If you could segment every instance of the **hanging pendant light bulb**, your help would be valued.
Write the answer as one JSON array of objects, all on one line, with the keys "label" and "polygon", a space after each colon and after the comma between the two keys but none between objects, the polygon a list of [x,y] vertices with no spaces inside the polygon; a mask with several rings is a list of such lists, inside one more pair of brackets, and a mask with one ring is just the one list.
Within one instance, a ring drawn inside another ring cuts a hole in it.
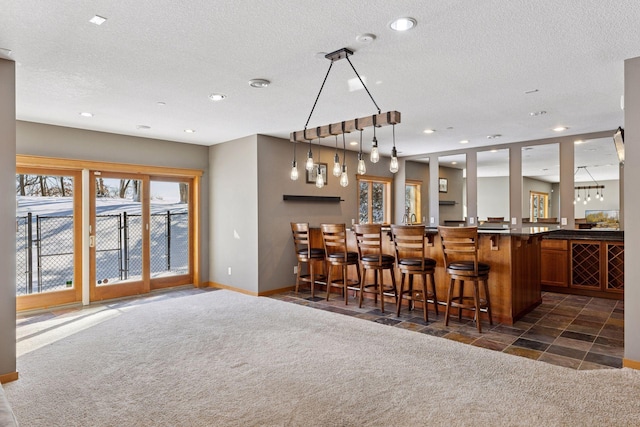
[{"label": "hanging pendant light bulb", "polygon": [[358,155],[358,162],[357,173],[363,176],[366,172],[366,166],[365,162],[363,158],[362,147],[362,130],[360,130],[360,149]]},{"label": "hanging pendant light bulb", "polygon": [[320,166],[318,164],[317,172],[316,183],[315,183],[317,188],[323,188],[324,186],[324,179],[321,172]]},{"label": "hanging pendant light bulb", "polygon": [[600,201],[604,201],[604,197],[603,188],[600,194]]},{"label": "hanging pendant light bulb", "polygon": [[574,197],[573,204],[573,205],[577,205],[575,204],[577,203],[575,198]]},{"label": "hanging pendant light bulb", "polygon": [[343,158],[342,171],[340,179],[340,185],[343,187],[347,187],[349,183],[348,174],[347,176],[346,154],[346,145],[344,133],[344,122],[342,123],[343,131],[342,135],[343,141]]},{"label": "hanging pendant light bulb", "polygon": [[577,199],[576,197],[577,202],[580,202],[581,201],[580,192],[578,189]]},{"label": "hanging pendant light bulb", "polygon": [[591,201],[590,190],[587,190],[587,196],[586,201]]},{"label": "hanging pendant light bulb", "polygon": [[322,176],[321,169],[320,160],[321,152],[320,139],[318,139],[318,145],[319,143],[318,152],[318,156],[317,173],[316,180],[315,184],[317,188],[323,188],[325,183],[324,182],[324,177]]},{"label": "hanging pendant light bulb", "polygon": [[373,130],[374,128],[374,134],[372,142],[373,146],[370,155],[370,160],[373,164],[378,162],[380,158],[378,148],[378,142],[376,137],[376,133],[375,118],[374,120],[374,125]]},{"label": "hanging pendant light bulb", "polygon": [[334,157],[334,161],[333,170],[332,172],[335,177],[340,177],[341,175],[341,168],[340,161],[338,153],[338,139],[336,134],[335,139],[335,149],[336,149]]},{"label": "hanging pendant light bulb", "polygon": [[309,148],[306,162],[305,169],[308,171],[312,171],[314,166],[313,156],[311,148],[311,140],[309,140]]},{"label": "hanging pendant light bulb", "polygon": [[297,142],[294,142],[294,150],[293,157],[292,166],[290,174],[290,179],[294,181],[296,181],[297,180],[299,176],[297,167],[296,154],[296,148]]},{"label": "hanging pendant light bulb", "polygon": [[398,172],[399,168],[398,165],[397,152],[395,144],[395,125],[394,123],[392,127],[393,137],[393,145],[391,154],[390,171],[390,172],[394,173]]}]

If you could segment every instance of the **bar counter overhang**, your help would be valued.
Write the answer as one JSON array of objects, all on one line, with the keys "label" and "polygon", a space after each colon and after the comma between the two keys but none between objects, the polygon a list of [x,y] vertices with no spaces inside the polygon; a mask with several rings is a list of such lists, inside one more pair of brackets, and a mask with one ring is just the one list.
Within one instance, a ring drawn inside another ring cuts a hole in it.
[{"label": "bar counter overhang", "polygon": [[[489,291],[494,322],[511,325],[542,302],[540,266],[541,258],[541,241],[551,230],[546,227],[524,227],[509,229],[479,229],[479,260],[491,266],[489,277]],[[427,242],[427,256],[436,260],[435,278],[438,300],[445,305],[449,278],[445,271],[441,243],[437,228],[425,227],[425,238]],[[389,231],[383,239],[383,253],[395,254]],[[319,228],[312,227],[312,245],[319,247],[323,246]],[[354,233],[349,231],[348,243],[350,250],[357,251]],[[390,283],[391,279],[388,271],[384,277],[385,283]],[[473,288],[469,285],[465,290],[465,294]],[[397,269],[398,286],[401,275]]]}]

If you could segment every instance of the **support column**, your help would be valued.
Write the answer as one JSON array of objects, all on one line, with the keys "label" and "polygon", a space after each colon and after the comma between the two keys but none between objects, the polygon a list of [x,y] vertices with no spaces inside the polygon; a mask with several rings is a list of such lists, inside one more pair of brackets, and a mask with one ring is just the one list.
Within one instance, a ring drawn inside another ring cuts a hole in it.
[{"label": "support column", "polygon": [[16,274],[15,239],[10,236],[15,236],[16,197],[15,193],[16,149],[15,73],[15,62],[0,58],[0,236],[4,236],[0,241],[0,269],[3,273],[3,280],[0,280],[0,382],[12,381],[17,379],[16,362]]},{"label": "support column", "polygon": [[636,219],[640,210],[640,197],[635,183],[640,182],[640,131],[640,57],[625,60],[624,69],[624,88],[625,155],[624,180],[628,185],[624,189],[624,217],[629,219],[625,224],[625,249],[624,300],[625,304],[624,317],[625,328],[624,335],[624,366],[640,369],[640,336],[637,332],[637,327],[640,323],[640,265],[637,261],[640,257],[640,222]]}]

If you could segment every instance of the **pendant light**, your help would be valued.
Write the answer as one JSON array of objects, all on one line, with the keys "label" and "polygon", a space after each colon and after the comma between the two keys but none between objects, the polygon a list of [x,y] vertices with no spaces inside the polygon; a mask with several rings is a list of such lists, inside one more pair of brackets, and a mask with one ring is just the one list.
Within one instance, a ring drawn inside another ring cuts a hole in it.
[{"label": "pendant light", "polygon": [[311,148],[311,141],[309,138],[309,147],[308,154],[306,162],[305,169],[308,171],[312,171],[312,170],[314,166],[313,156]]},{"label": "pendant light", "polygon": [[366,172],[366,166],[365,162],[363,158],[362,147],[362,130],[360,130],[360,146],[358,156],[358,162],[357,173],[363,176]]},{"label": "pendant light", "polygon": [[340,177],[341,175],[341,166],[339,157],[338,152],[338,138],[336,134],[335,136],[335,150],[333,171],[332,172],[335,177]]},{"label": "pendant light", "polygon": [[342,123],[343,129],[342,137],[343,141],[343,158],[342,171],[340,179],[340,185],[343,187],[347,187],[349,183],[348,174],[347,176],[346,154],[346,145],[344,133],[344,122]]},{"label": "pendant light", "polygon": [[380,159],[379,155],[378,146],[378,142],[376,136],[376,118],[377,117],[373,116],[373,125],[374,135],[372,141],[373,146],[370,155],[370,161],[373,163],[377,163]]},{"label": "pendant light", "polygon": [[392,125],[393,139],[393,145],[391,154],[390,171],[390,172],[394,173],[398,172],[399,168],[398,165],[397,152],[395,144],[395,124]]},{"label": "pendant light", "polygon": [[297,142],[294,142],[294,150],[293,157],[292,166],[290,174],[290,179],[294,181],[296,181],[297,180],[299,176],[297,167],[296,154],[296,148]]},{"label": "pendant light", "polygon": [[317,188],[323,188],[324,186],[324,179],[321,172],[320,158],[321,152],[320,140],[318,140],[319,147],[318,150],[318,160],[317,173],[316,180],[315,184]]}]

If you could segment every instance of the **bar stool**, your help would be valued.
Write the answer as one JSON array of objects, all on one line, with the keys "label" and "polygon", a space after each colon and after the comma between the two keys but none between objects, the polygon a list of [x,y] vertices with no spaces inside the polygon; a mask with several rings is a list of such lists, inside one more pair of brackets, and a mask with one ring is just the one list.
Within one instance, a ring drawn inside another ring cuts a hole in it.
[{"label": "bar stool", "polygon": [[[434,304],[434,311],[438,316],[438,303],[434,275],[436,263],[434,259],[426,257],[425,240],[425,226],[391,225],[392,237],[394,244],[396,255],[396,262],[402,274],[399,296],[397,304],[397,316],[400,316],[400,312],[403,298],[407,295],[406,299],[409,299],[409,308],[412,309],[414,301],[421,301],[423,304],[423,316],[425,321],[428,321],[428,303]],[[413,275],[420,275],[422,278],[422,293],[413,291]],[[408,290],[404,289],[405,275],[409,276]],[[427,281],[427,276],[430,280],[431,286],[431,291],[428,290]]]},{"label": "bar stool", "polygon": [[[342,288],[345,299],[345,305],[348,305],[348,289],[359,290],[356,286],[360,286],[361,280],[360,269],[358,268],[359,258],[357,252],[348,251],[347,244],[346,228],[345,224],[321,224],[322,233],[326,259],[329,265],[326,284],[327,288],[326,300],[329,301],[330,287],[338,287]],[[348,280],[348,265],[356,266],[358,281]],[[342,283],[333,280],[332,275],[335,267],[339,267],[342,272]]]},{"label": "bar stool", "polygon": [[[361,275],[362,279],[360,286],[359,303],[359,307],[362,307],[363,296],[364,292],[374,292],[376,305],[379,295],[381,303],[381,312],[384,313],[384,298],[385,292],[393,292],[397,304],[398,296],[396,287],[395,272],[395,256],[382,253],[382,228],[380,224],[355,224],[354,228],[358,249],[362,271]],[[367,270],[372,270],[374,274],[374,284],[365,284]],[[390,270],[392,284],[384,286],[384,270]],[[370,291],[366,288],[374,288]]]},{"label": "bar stool", "polygon": [[[310,240],[309,223],[296,223],[292,222],[291,227],[296,255],[298,263],[295,293],[298,294],[300,282],[309,283],[312,297],[315,297],[314,288],[315,283],[324,282],[325,276],[321,274],[316,276],[315,264],[325,261],[325,255],[324,248],[312,248]],[[306,264],[308,273],[304,275],[302,273],[302,264]]]},{"label": "bar stool", "polygon": [[[458,316],[461,320],[462,310],[470,310],[474,312],[474,319],[477,325],[478,332],[482,332],[479,312],[486,311],[488,315],[490,324],[493,325],[488,286],[489,264],[478,262],[478,238],[477,227],[446,227],[440,226],[438,229],[441,240],[446,271],[451,277],[448,289],[445,325],[448,326],[450,309],[452,307],[458,308]],[[473,296],[464,296],[464,281],[473,281]],[[459,293],[454,297],[455,281],[459,281]],[[481,298],[479,282],[483,283],[484,298]]]}]

